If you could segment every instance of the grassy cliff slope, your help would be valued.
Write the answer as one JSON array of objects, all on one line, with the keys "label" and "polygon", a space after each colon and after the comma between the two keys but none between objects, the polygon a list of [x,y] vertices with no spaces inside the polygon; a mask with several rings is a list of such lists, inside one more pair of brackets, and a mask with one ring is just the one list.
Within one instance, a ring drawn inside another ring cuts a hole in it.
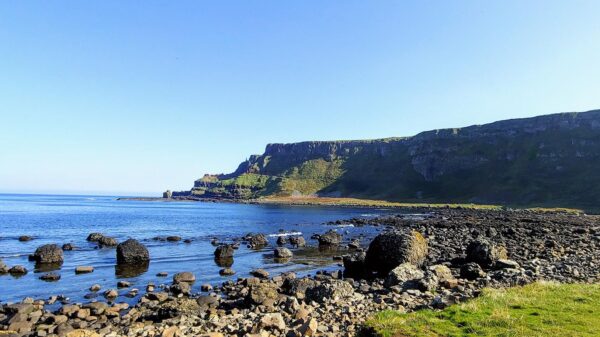
[{"label": "grassy cliff slope", "polygon": [[566,113],[503,121],[463,128],[428,131],[412,137],[357,141],[322,141],[287,144],[269,144],[263,155],[254,155],[240,165],[234,173],[222,175],[206,175],[195,182],[194,187],[188,194],[205,197],[245,199],[274,196],[308,196],[347,197],[407,202],[446,203],[480,203],[522,206],[555,206],[597,209],[600,205],[600,110],[579,113]]}]

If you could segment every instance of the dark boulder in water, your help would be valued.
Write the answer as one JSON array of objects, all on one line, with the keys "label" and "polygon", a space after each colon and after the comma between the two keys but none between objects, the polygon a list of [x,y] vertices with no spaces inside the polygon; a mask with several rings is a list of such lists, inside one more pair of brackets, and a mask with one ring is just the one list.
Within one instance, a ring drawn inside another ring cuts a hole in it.
[{"label": "dark boulder in water", "polygon": [[63,258],[63,251],[60,247],[55,244],[49,244],[38,247],[33,255],[33,259],[38,263],[43,264],[51,264],[62,263],[64,259]]},{"label": "dark boulder in water", "polygon": [[342,237],[343,236],[333,230],[330,230],[324,234],[319,236],[318,239],[320,247],[321,246],[337,246],[341,243]]},{"label": "dark boulder in water", "polygon": [[145,246],[134,239],[129,239],[122,243],[117,246],[116,255],[118,264],[133,264],[148,263],[150,260],[150,256],[148,250]]},{"label": "dark boulder in water", "polygon": [[235,250],[234,245],[225,244],[224,245],[220,245],[216,248],[214,253],[215,259],[219,260],[224,259],[229,259],[233,258]]}]

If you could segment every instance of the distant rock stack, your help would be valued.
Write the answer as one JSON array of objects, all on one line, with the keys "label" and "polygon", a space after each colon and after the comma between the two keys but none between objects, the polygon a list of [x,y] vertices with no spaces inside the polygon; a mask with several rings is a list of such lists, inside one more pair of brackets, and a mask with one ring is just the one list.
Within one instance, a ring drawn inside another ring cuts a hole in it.
[{"label": "distant rock stack", "polygon": [[163,198],[167,199],[171,199],[172,197],[172,191],[168,190],[164,192],[163,193]]}]

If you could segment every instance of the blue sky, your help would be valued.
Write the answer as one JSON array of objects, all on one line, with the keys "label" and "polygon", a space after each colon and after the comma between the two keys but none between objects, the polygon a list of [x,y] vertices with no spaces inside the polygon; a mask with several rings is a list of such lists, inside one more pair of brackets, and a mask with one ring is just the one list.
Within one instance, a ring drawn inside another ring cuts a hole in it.
[{"label": "blue sky", "polygon": [[354,139],[412,135],[425,130],[485,123],[503,119],[600,108],[600,1],[150,1],[102,1],[0,1],[0,192],[157,194],[166,189],[189,189],[194,179],[205,173],[230,172],[250,154],[261,153],[267,143],[309,140]]}]

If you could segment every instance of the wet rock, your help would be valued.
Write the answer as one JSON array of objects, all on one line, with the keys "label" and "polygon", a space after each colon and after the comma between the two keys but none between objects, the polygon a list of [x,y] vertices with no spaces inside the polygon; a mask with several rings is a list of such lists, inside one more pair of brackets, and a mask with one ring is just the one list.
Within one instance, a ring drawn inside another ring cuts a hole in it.
[{"label": "wet rock", "polygon": [[220,270],[219,273],[222,276],[230,276],[235,274],[235,271],[233,269],[229,268],[224,268]]},{"label": "wet rock", "polygon": [[117,284],[117,288],[129,288],[131,285],[131,283],[127,281],[119,281]]},{"label": "wet rock", "polygon": [[38,247],[34,254],[34,259],[37,263],[44,264],[53,264],[62,263],[64,259],[63,258],[63,253],[62,249],[58,246],[54,244],[48,244]]},{"label": "wet rock", "polygon": [[113,247],[117,246],[118,243],[116,239],[112,238],[113,237],[102,236],[97,242],[100,248],[101,247]]},{"label": "wet rock", "polygon": [[220,260],[228,259],[232,259],[234,255],[235,250],[233,245],[225,244],[224,245],[220,245],[216,248],[214,253],[215,259]]},{"label": "wet rock", "polygon": [[504,247],[495,245],[486,239],[480,238],[471,242],[468,246],[466,252],[466,260],[469,262],[474,262],[485,268],[489,268],[493,267],[496,262],[500,259],[507,259],[507,253]]},{"label": "wet rock", "polygon": [[101,288],[102,287],[98,284],[95,284],[91,286],[89,290],[93,292],[98,292]]},{"label": "wet rock", "polygon": [[265,279],[269,278],[269,274],[266,270],[262,269],[257,269],[253,270],[249,273],[252,275],[259,278]]},{"label": "wet rock", "polygon": [[184,282],[180,282],[172,285],[169,288],[172,293],[176,295],[181,294],[186,295],[190,295],[191,293],[191,287],[190,283]]},{"label": "wet rock", "polygon": [[486,276],[486,274],[478,263],[471,262],[463,265],[460,270],[460,274],[461,278],[464,278],[470,280],[475,280]]},{"label": "wet rock", "polygon": [[341,243],[342,239],[342,235],[341,235],[334,230],[329,230],[329,231],[324,234],[323,234],[318,237],[318,241],[320,246],[337,246]]},{"label": "wet rock", "polygon": [[81,274],[90,273],[94,271],[94,267],[92,266],[77,266],[75,269],[75,273],[77,274]]},{"label": "wet rock", "polygon": [[4,274],[8,273],[9,269],[9,267],[4,263],[2,259],[0,259],[0,274]]},{"label": "wet rock", "polygon": [[92,242],[98,242],[104,235],[101,233],[92,233],[90,234],[89,234],[86,240]]},{"label": "wet rock", "polygon": [[382,275],[386,275],[394,268],[403,263],[407,262],[419,266],[425,261],[428,253],[428,245],[426,239],[418,232],[413,230],[409,232],[395,231],[388,232],[377,235],[374,240],[370,244],[366,254],[366,264],[370,269],[375,271]]},{"label": "wet rock", "polygon": [[17,276],[24,275],[28,273],[28,271],[24,266],[18,265],[16,265],[14,266],[7,271],[12,275]]},{"label": "wet rock", "polygon": [[414,265],[410,263],[404,263],[390,271],[389,275],[385,278],[384,285],[387,287],[391,287],[397,285],[402,285],[408,282],[415,282],[421,279],[425,276],[423,271]]},{"label": "wet rock", "polygon": [[194,274],[190,272],[182,272],[175,274],[173,277],[173,283],[194,283],[196,279]]},{"label": "wet rock", "polygon": [[248,241],[248,246],[253,249],[259,249],[267,245],[268,245],[268,241],[265,235],[263,234],[256,234],[254,235],[249,235],[245,237],[246,241]]},{"label": "wet rock", "polygon": [[182,240],[183,239],[179,236],[167,236],[166,239],[166,241],[171,242],[177,242]]},{"label": "wet rock", "polygon": [[306,246],[306,242],[303,236],[292,236],[289,241],[292,246],[298,247],[302,247]]},{"label": "wet rock", "polygon": [[49,282],[52,282],[60,280],[61,276],[60,274],[54,273],[47,273],[40,276],[40,278],[41,280]]},{"label": "wet rock", "polygon": [[18,241],[23,242],[27,242],[32,240],[34,239],[30,236],[24,235],[20,236],[19,235]]},{"label": "wet rock", "polygon": [[206,292],[211,291],[213,289],[212,285],[208,284],[205,284],[201,285],[201,291]]},{"label": "wet rock", "polygon": [[150,260],[150,256],[147,248],[141,243],[134,239],[129,239],[124,242],[120,243],[117,247],[116,251],[117,261],[118,264],[147,264]]},{"label": "wet rock", "polygon": [[73,244],[69,243],[66,243],[62,245],[62,250],[65,251],[71,251],[75,249],[75,246]]},{"label": "wet rock", "polygon": [[348,244],[348,248],[353,249],[357,249],[361,247],[359,239],[354,239]]},{"label": "wet rock", "polygon": [[105,298],[110,299],[114,299],[118,297],[118,293],[117,290],[113,289],[112,289],[105,291],[104,294],[103,294]]},{"label": "wet rock", "polygon": [[288,238],[285,236],[279,236],[276,242],[278,246],[283,246],[288,243]]},{"label": "wet rock", "polygon": [[288,259],[292,257],[293,255],[293,253],[288,249],[284,247],[278,247],[274,250],[274,254],[275,258],[284,259]]}]

